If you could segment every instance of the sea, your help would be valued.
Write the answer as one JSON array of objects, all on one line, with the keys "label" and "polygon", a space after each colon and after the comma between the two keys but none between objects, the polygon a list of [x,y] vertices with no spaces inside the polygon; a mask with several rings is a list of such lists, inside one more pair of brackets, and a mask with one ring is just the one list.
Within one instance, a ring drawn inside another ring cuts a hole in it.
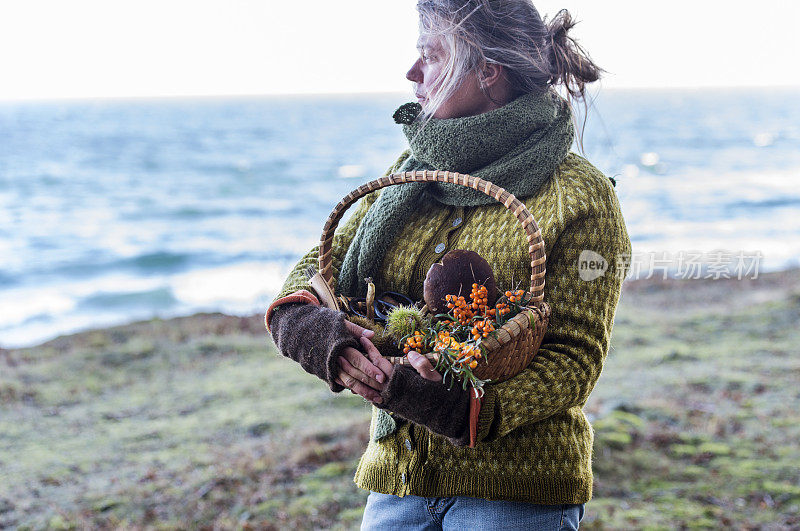
[{"label": "sea", "polygon": [[[361,183],[382,175],[408,144],[391,114],[412,94],[367,95],[0,102],[0,348],[30,346],[62,334],[139,320],[214,311],[243,315],[264,311],[298,258],[317,243],[324,222],[336,202]],[[630,279],[652,276],[727,278],[800,266],[800,89],[602,90],[589,103],[581,144],[573,146],[614,181],[633,247]]]}]

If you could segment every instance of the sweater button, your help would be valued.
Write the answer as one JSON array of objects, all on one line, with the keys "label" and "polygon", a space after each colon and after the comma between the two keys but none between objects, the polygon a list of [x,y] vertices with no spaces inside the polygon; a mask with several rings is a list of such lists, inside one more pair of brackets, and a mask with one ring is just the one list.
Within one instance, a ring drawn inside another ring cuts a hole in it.
[{"label": "sweater button", "polygon": [[435,248],[435,252],[438,253],[442,253],[446,247],[444,243],[439,243]]},{"label": "sweater button", "polygon": [[402,473],[400,477],[401,483],[405,484],[407,478],[405,473]]},{"label": "sweater button", "polygon": [[409,439],[407,439],[404,441],[404,445],[407,451],[411,452],[412,450],[412,445]]},{"label": "sweater button", "polygon": [[454,227],[458,227],[462,222],[463,221],[461,217],[458,217],[453,221],[452,226]]}]

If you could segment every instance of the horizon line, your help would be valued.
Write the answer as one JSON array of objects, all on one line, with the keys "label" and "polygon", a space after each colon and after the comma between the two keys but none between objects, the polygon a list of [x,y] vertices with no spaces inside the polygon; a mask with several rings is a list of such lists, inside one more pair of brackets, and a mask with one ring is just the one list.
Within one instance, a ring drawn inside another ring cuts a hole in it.
[{"label": "horizon line", "polygon": [[[219,99],[239,99],[326,97],[370,96],[406,96],[413,100],[413,95],[411,91],[386,90],[388,91],[361,91],[295,92],[261,92],[223,93],[168,94],[152,95],[92,95],[66,96],[0,97],[0,104],[17,103],[46,103],[99,101],[162,100]],[[680,91],[693,91],[702,92],[722,89],[727,90],[800,90],[800,84],[787,84],[785,85],[710,85],[660,86],[599,86],[595,88],[589,87],[588,94],[593,95],[604,91],[617,92],[633,91],[637,92]]]}]

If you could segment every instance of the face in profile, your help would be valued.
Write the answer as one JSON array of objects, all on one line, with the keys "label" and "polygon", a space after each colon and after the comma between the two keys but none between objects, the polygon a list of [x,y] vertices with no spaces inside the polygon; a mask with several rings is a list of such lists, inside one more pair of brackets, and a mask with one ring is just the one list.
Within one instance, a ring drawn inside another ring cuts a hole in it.
[{"label": "face in profile", "polygon": [[[419,102],[425,111],[429,110],[433,98],[440,90],[447,67],[449,56],[438,37],[422,36],[418,40],[417,47],[420,55],[406,75],[407,79],[415,84],[415,93]],[[438,119],[463,117],[479,114],[487,110],[487,99],[481,91],[475,72],[470,72],[465,78],[463,82],[433,113],[433,117]]]}]

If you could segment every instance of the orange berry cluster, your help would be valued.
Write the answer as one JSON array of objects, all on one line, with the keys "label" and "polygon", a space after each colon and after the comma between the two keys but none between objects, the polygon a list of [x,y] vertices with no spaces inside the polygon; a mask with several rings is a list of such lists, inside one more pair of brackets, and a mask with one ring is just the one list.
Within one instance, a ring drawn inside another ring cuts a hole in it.
[{"label": "orange berry cluster", "polygon": [[424,345],[424,338],[423,334],[419,331],[415,331],[413,335],[406,340],[406,344],[403,349],[403,352],[406,354],[413,350],[417,352],[422,352]]},{"label": "orange berry cluster", "polygon": [[477,359],[481,358],[481,352],[478,347],[474,346],[465,345],[459,354],[459,362],[463,365],[467,365],[473,369],[477,367],[478,363]]},{"label": "orange berry cluster", "polygon": [[[474,282],[468,301],[464,296],[450,294],[445,296],[446,306],[451,310],[454,320],[446,319],[441,322],[448,330],[439,331],[434,339],[433,350],[454,366],[467,367],[474,369],[478,366],[478,360],[482,358],[482,352],[479,345],[482,339],[488,337],[496,330],[497,322],[501,317],[511,312],[513,303],[521,303],[526,294],[525,290],[505,291],[506,302],[499,302],[491,309],[488,303],[488,288]],[[413,350],[424,353],[425,335],[421,332],[416,330],[411,337],[407,338],[403,349],[406,354]],[[460,343],[451,333],[455,328],[457,335],[463,330],[459,326],[471,325],[469,338]]]},{"label": "orange berry cluster", "polygon": [[488,289],[484,286],[473,282],[470,297],[472,301],[470,308],[478,314],[485,314],[488,306]]},{"label": "orange berry cluster", "polygon": [[501,316],[506,314],[512,311],[506,303],[497,303],[495,309],[489,310],[489,314],[492,316]]},{"label": "orange berry cluster", "polygon": [[509,301],[510,302],[519,302],[525,293],[525,291],[523,290],[517,290],[513,292],[511,291],[507,291],[506,290],[505,295]]},{"label": "orange berry cluster", "polygon": [[434,351],[440,351],[446,349],[460,350],[462,344],[460,343],[450,336],[450,333],[446,331],[440,331],[438,334],[437,340],[434,347]]},{"label": "orange berry cluster", "polygon": [[481,349],[473,345],[468,345],[457,341],[446,331],[441,331],[438,335],[437,340],[434,347],[434,351],[439,352],[448,349],[458,351],[457,357],[458,359],[457,363],[464,365],[468,365],[471,369],[477,367],[477,359],[481,357]]},{"label": "orange berry cluster", "polygon": [[452,310],[455,317],[462,325],[466,325],[475,315],[470,304],[468,304],[463,296],[450,295],[446,295],[445,299],[447,302],[447,307]]},{"label": "orange berry cluster", "polygon": [[493,323],[487,318],[487,319],[476,321],[473,326],[471,333],[475,340],[479,340],[483,337],[488,337],[490,332],[495,330]]}]

